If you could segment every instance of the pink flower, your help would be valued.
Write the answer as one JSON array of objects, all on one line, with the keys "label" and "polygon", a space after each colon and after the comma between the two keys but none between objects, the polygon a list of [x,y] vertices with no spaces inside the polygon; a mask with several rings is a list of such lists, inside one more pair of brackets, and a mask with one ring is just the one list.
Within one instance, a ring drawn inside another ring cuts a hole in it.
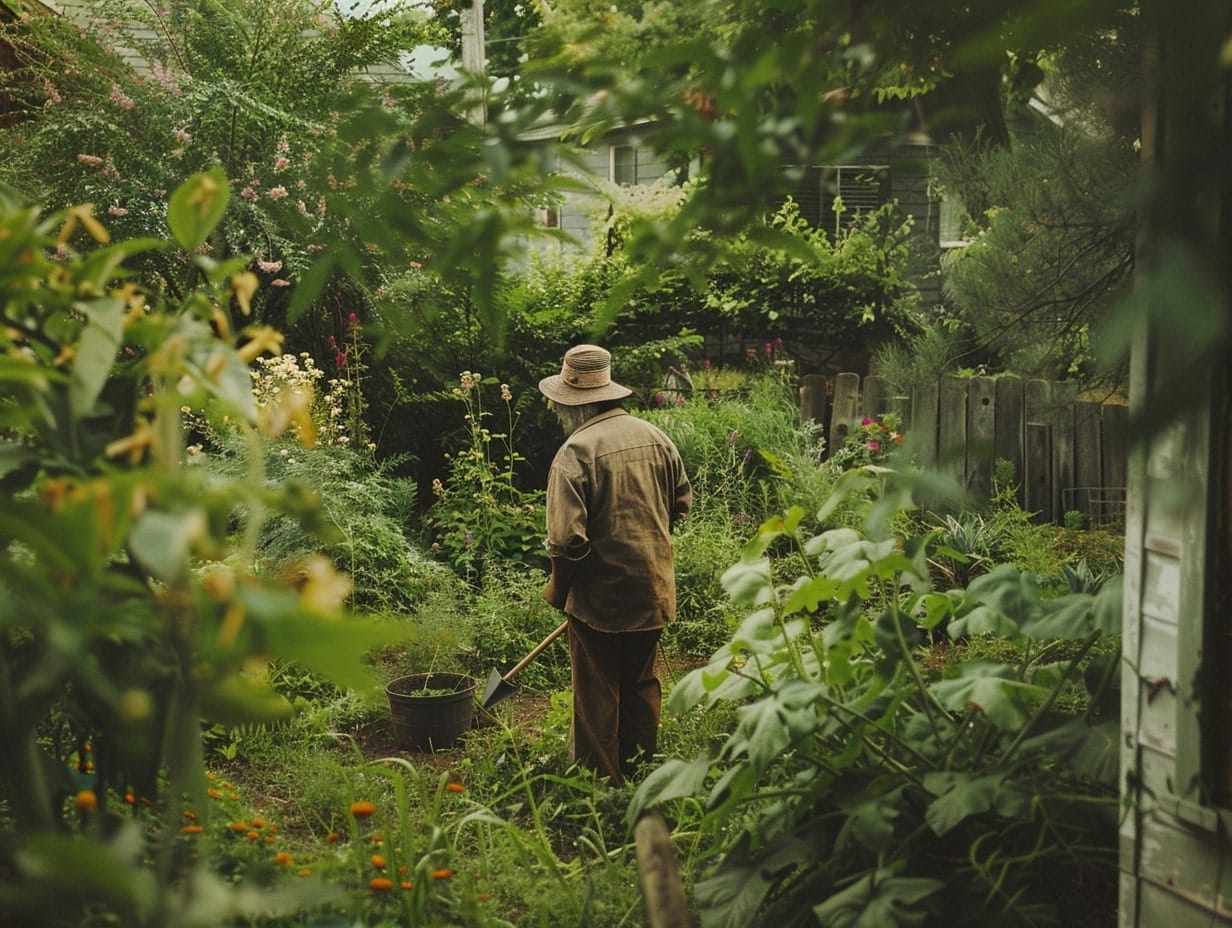
[{"label": "pink flower", "polygon": [[129,210],[123,207],[116,205],[112,205],[108,207],[108,215],[115,217],[122,217],[128,215]]},{"label": "pink flower", "polygon": [[876,441],[870,441],[867,445],[868,450],[872,451],[876,451],[880,449],[880,443]]},{"label": "pink flower", "polygon": [[345,367],[347,364],[347,356],[345,352],[339,352],[336,357],[336,364],[340,367]]},{"label": "pink flower", "polygon": [[711,368],[711,363],[708,358],[704,358],[701,363],[702,370],[707,370]]},{"label": "pink flower", "polygon": [[281,157],[276,160],[274,166],[274,170],[278,172],[286,168],[290,163],[288,158]]},{"label": "pink flower", "polygon": [[77,154],[77,161],[82,164],[89,167],[97,167],[103,163],[103,158],[93,155],[82,153]]},{"label": "pink flower", "polygon": [[864,417],[861,421],[861,426],[868,426],[873,424],[873,420],[868,417]]},{"label": "pink flower", "polygon": [[348,325],[353,326],[351,327],[358,325],[359,319],[357,313],[353,312],[348,315]]},{"label": "pink flower", "polygon": [[285,287],[290,286],[290,282],[288,280],[281,278],[277,278],[271,281],[271,286],[278,287]]},{"label": "pink flower", "polygon": [[127,110],[131,110],[135,108],[135,103],[123,92],[119,86],[113,84],[111,90],[109,97],[109,101],[123,109]]},{"label": "pink flower", "polygon": [[283,186],[277,186],[268,190],[266,194],[267,197],[272,200],[280,200],[285,198],[289,195],[287,189]]},{"label": "pink flower", "polygon": [[240,198],[251,201],[257,199],[257,192],[251,187],[246,185],[240,192]]},{"label": "pink flower", "polygon": [[256,263],[259,270],[265,273],[278,273],[282,268],[283,262],[279,260],[273,261],[265,261],[258,259]]},{"label": "pink flower", "polygon": [[326,342],[327,346],[331,348],[335,348],[337,343],[335,336],[331,335],[327,337]]},{"label": "pink flower", "polygon": [[182,128],[174,130],[173,136],[179,144],[186,145],[191,144],[193,136],[186,130]]}]

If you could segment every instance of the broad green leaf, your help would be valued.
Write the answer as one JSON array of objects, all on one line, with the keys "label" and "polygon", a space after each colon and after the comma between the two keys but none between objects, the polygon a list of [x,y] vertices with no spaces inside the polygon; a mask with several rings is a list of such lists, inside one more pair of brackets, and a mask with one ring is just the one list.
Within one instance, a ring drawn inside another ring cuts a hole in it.
[{"label": "broad green leaf", "polygon": [[870,795],[867,789],[856,794],[860,801],[839,803],[847,817],[836,839],[835,846],[838,852],[855,845],[874,853],[879,853],[889,848],[895,833],[895,824],[901,816],[899,805],[902,800],[904,787],[900,786],[884,794]]},{"label": "broad green leaf", "polygon": [[699,795],[703,792],[705,780],[710,770],[710,762],[707,757],[701,756],[689,761],[678,758],[671,758],[649,773],[636,790],[626,816],[626,824],[631,828],[643,810],[667,801]]},{"label": "broad green leaf", "polygon": [[166,582],[177,582],[186,575],[191,551],[196,544],[208,534],[208,519],[203,509],[193,508],[178,512],[146,511],[137,518],[130,534],[129,542],[133,556],[154,578]]},{"label": "broad green leaf", "polygon": [[1019,747],[1019,752],[1028,755],[1039,753],[1057,761],[1065,763],[1079,776],[1106,785],[1110,790],[1115,788],[1119,773],[1119,722],[1114,719],[1093,724],[1083,719],[1073,719],[1025,740]]},{"label": "broad green leaf", "polygon": [[1106,581],[1097,594],[1092,620],[1095,627],[1105,634],[1114,635],[1120,634],[1122,630],[1123,590],[1123,575],[1118,574]]},{"label": "broad green leaf", "polygon": [[972,581],[967,590],[968,597],[971,601],[982,604],[1008,618],[1020,626],[1035,615],[1042,601],[1042,591],[1034,577],[1009,565],[1000,565],[991,572]]},{"label": "broad green leaf", "polygon": [[367,655],[376,647],[391,644],[405,637],[406,633],[397,623],[322,616],[311,612],[302,611],[273,617],[256,617],[265,634],[270,653],[295,662],[340,686],[362,692],[370,688],[374,682],[373,669]]},{"label": "broad green leaf", "polygon": [[772,595],[770,559],[762,557],[754,561],[741,561],[727,569],[721,577],[721,583],[735,604],[748,606],[760,605],[769,601]]},{"label": "broad green leaf", "polygon": [[192,251],[206,241],[225,213],[229,197],[229,188],[226,175],[222,168],[217,167],[208,171],[194,175],[172,193],[168,207],[168,224],[177,243],[186,251]]},{"label": "broad green leaf", "polygon": [[942,837],[968,817],[988,812],[994,808],[997,792],[1005,778],[1004,773],[979,774],[963,771],[932,771],[924,774],[923,786],[936,797],[926,811],[925,820],[935,834]]},{"label": "broad green leaf", "polygon": [[923,925],[930,916],[929,909],[921,903],[946,887],[942,881],[928,878],[895,876],[888,867],[874,873],[868,874],[813,908],[813,913],[819,928],[893,928]]},{"label": "broad green leaf", "polygon": [[281,721],[290,718],[292,711],[291,705],[285,697],[272,689],[264,678],[236,672],[227,676],[204,689],[202,705],[203,715],[207,721],[232,726],[249,723]]},{"label": "broad green leaf", "polygon": [[805,681],[793,680],[751,704],[737,709],[738,727],[727,742],[732,756],[747,755],[751,764],[758,770],[765,770],[791,745],[808,736],[818,726],[817,697],[823,690],[819,685]]},{"label": "broad green leaf", "polygon": [[762,849],[756,856],[751,856],[748,848],[749,840],[746,832],[728,853],[717,874],[695,885],[694,894],[703,928],[747,928],[758,923],[758,912],[768,893],[788,873],[812,862],[811,848],[790,836],[782,836]]},{"label": "broad green leaf", "polygon": [[113,367],[122,337],[125,303],[119,298],[102,298],[88,302],[75,304],[75,309],[87,318],[87,323],[81,335],[73,362],[70,389],[70,409],[74,416],[83,416],[92,409]]},{"label": "broad green leaf", "polygon": [[1016,637],[1018,630],[1016,623],[994,608],[980,605],[965,614],[952,619],[947,630],[950,637],[956,640],[964,638],[990,634],[1008,638]]},{"label": "broad green leaf", "polygon": [[1072,593],[1044,603],[1039,611],[1031,618],[1021,624],[1019,630],[1024,637],[1039,641],[1048,641],[1062,639],[1079,639],[1087,637],[1092,631],[1095,597],[1087,593]]},{"label": "broad green leaf", "polygon": [[803,578],[783,604],[784,611],[789,614],[803,611],[811,613],[817,612],[822,603],[827,603],[833,599],[839,586],[833,580],[826,576],[822,575],[810,578]]},{"label": "broad green leaf", "polygon": [[1026,707],[1039,703],[1050,692],[1046,688],[1000,676],[1010,672],[1004,665],[992,662],[970,662],[957,669],[960,676],[930,683],[929,688],[940,704],[950,711],[961,714],[973,711],[983,716],[996,727],[1008,731],[1017,730],[1027,719]]}]

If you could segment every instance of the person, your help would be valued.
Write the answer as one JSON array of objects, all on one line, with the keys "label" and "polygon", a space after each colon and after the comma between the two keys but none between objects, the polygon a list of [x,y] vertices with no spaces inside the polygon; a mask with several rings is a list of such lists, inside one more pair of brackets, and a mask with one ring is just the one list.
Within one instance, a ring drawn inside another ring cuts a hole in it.
[{"label": "person", "polygon": [[546,547],[552,569],[542,598],[567,615],[573,692],[570,758],[619,785],[656,752],[662,692],[654,666],[661,632],[677,613],[672,528],[689,510],[693,494],[677,447],[659,428],[626,412],[622,401],[633,391],[611,380],[611,355],[604,347],[586,344],[570,348],[564,355],[561,373],[541,379],[539,387],[568,435],[550,465],[546,497]]}]

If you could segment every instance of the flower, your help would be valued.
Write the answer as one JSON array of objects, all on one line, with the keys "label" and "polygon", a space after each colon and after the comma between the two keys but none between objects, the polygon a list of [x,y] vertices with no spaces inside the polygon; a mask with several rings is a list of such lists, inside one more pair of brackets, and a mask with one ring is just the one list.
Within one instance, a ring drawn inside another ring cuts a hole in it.
[{"label": "flower", "polygon": [[405,891],[410,891],[413,887],[413,883],[410,881],[402,881],[400,884],[401,889]]},{"label": "flower", "polygon": [[376,877],[369,881],[369,888],[375,891],[382,892],[386,892],[393,888],[393,881],[385,877]]},{"label": "flower", "polygon": [[293,856],[289,853],[284,851],[276,854],[274,858],[275,865],[283,866],[290,866],[293,862]]},{"label": "flower", "polygon": [[74,799],[74,805],[80,811],[86,813],[91,813],[96,811],[98,806],[98,798],[96,793],[91,788],[78,791]]},{"label": "flower", "polygon": [[183,826],[181,829],[181,833],[188,835],[201,834],[205,829],[199,824],[189,824]]},{"label": "flower", "polygon": [[449,868],[439,868],[431,872],[431,878],[435,880],[442,880],[451,878],[453,875],[453,871]]},{"label": "flower", "polygon": [[373,854],[370,858],[371,863],[375,868],[383,870],[387,865],[387,861],[385,857],[379,854]]},{"label": "flower", "polygon": [[84,153],[80,153],[75,157],[79,163],[89,167],[96,167],[102,164],[104,159],[101,157]]},{"label": "flower", "polygon": [[282,268],[284,263],[280,260],[266,261],[258,259],[256,263],[259,270],[265,273],[278,273]]},{"label": "flower", "polygon": [[269,189],[266,193],[266,197],[272,200],[280,200],[285,198],[290,194],[284,186],[280,185]]},{"label": "flower", "polygon": [[871,441],[867,443],[867,448],[872,451],[877,451],[881,448],[880,442],[876,441]]},{"label": "flower", "polygon": [[369,801],[354,801],[350,807],[350,813],[353,817],[360,818],[372,816],[376,811],[375,805]]},{"label": "flower", "polygon": [[861,421],[861,425],[866,427],[874,424],[874,420],[869,417],[864,417]]},{"label": "flower", "polygon": [[455,782],[448,782],[445,788],[448,792],[457,793],[461,793],[465,791],[465,787],[463,784]]}]

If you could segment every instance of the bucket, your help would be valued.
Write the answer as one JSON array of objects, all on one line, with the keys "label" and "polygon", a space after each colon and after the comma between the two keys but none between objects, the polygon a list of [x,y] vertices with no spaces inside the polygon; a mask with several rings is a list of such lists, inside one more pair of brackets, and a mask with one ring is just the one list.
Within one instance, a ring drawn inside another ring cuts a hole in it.
[{"label": "bucket", "polygon": [[391,681],[386,688],[392,718],[395,741],[400,748],[410,751],[428,751],[451,747],[471,726],[474,714],[474,693],[477,687],[477,679],[461,674],[438,672],[409,675]]}]

